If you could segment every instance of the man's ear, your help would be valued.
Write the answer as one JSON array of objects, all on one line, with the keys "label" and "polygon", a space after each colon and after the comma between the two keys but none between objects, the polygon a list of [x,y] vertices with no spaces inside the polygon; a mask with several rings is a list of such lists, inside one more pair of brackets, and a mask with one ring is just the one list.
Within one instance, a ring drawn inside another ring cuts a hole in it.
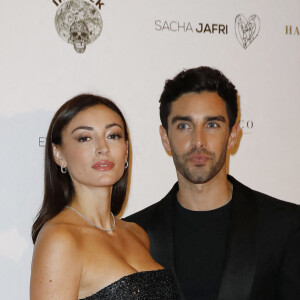
[{"label": "man's ear", "polygon": [[230,150],[234,148],[237,142],[239,133],[240,132],[240,128],[239,123],[237,123],[232,127],[229,137],[228,142],[227,149]]},{"label": "man's ear", "polygon": [[165,150],[169,155],[172,155],[172,153],[169,140],[167,132],[165,128],[164,128],[161,124],[159,129],[162,143]]},{"label": "man's ear", "polygon": [[65,161],[62,153],[58,146],[52,143],[52,148],[54,160],[55,160],[56,164],[62,167],[66,167],[67,165],[66,161]]}]

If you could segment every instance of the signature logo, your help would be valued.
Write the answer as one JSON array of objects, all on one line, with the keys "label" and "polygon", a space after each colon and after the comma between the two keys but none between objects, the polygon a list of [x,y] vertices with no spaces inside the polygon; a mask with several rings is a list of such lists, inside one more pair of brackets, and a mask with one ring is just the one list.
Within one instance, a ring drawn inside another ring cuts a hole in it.
[{"label": "signature logo", "polygon": [[72,44],[74,48],[77,53],[84,53],[87,45],[95,41],[100,35],[103,27],[103,22],[99,10],[95,6],[90,3],[83,0],[70,0],[62,3],[59,7],[56,13],[55,20],[55,26],[58,33],[61,38],[66,42]]},{"label": "signature logo", "polygon": [[237,39],[241,46],[245,49],[250,45],[257,36],[259,34],[260,28],[260,20],[258,16],[256,15],[251,15],[248,19],[248,20],[241,14],[240,14],[236,16],[235,21],[235,32]]}]

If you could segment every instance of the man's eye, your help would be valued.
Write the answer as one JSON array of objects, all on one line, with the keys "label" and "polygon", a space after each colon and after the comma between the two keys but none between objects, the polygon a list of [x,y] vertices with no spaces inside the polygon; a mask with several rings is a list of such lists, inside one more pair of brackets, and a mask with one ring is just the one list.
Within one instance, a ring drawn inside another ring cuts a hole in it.
[{"label": "man's eye", "polygon": [[190,127],[187,123],[182,123],[178,125],[178,129],[183,129],[181,130],[188,129]]},{"label": "man's eye", "polygon": [[208,127],[211,128],[216,128],[220,127],[218,123],[212,122],[210,123],[208,123]]},{"label": "man's eye", "polygon": [[90,140],[91,138],[87,136],[81,136],[83,137],[79,137],[78,140],[80,142],[85,142]]}]

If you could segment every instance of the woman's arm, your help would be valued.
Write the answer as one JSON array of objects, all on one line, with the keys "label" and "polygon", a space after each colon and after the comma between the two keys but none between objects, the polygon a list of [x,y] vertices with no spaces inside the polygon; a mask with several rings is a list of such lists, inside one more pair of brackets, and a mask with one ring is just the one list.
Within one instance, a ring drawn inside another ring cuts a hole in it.
[{"label": "woman's arm", "polygon": [[62,225],[56,225],[43,229],[40,233],[36,243],[33,256],[30,289],[30,300],[48,300],[52,299],[73,300],[78,299],[78,293],[82,267],[83,266],[80,245],[72,233]]}]

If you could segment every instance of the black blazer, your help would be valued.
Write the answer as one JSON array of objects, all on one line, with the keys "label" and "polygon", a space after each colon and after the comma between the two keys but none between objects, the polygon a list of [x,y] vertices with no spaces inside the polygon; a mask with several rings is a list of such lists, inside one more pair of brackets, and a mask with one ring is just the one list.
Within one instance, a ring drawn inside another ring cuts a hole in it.
[{"label": "black blazer", "polygon": [[[233,178],[228,176],[233,185],[233,193],[231,218],[222,277],[217,300],[300,300],[300,206],[282,201],[250,189]],[[149,236],[151,244],[150,248],[151,254],[156,261],[165,267],[171,269],[176,276],[174,256],[174,224],[173,220],[174,204],[177,198],[178,184],[176,183],[171,190],[162,200],[124,219],[128,221],[137,223],[146,231]],[[181,300],[185,297],[181,294]]]}]

